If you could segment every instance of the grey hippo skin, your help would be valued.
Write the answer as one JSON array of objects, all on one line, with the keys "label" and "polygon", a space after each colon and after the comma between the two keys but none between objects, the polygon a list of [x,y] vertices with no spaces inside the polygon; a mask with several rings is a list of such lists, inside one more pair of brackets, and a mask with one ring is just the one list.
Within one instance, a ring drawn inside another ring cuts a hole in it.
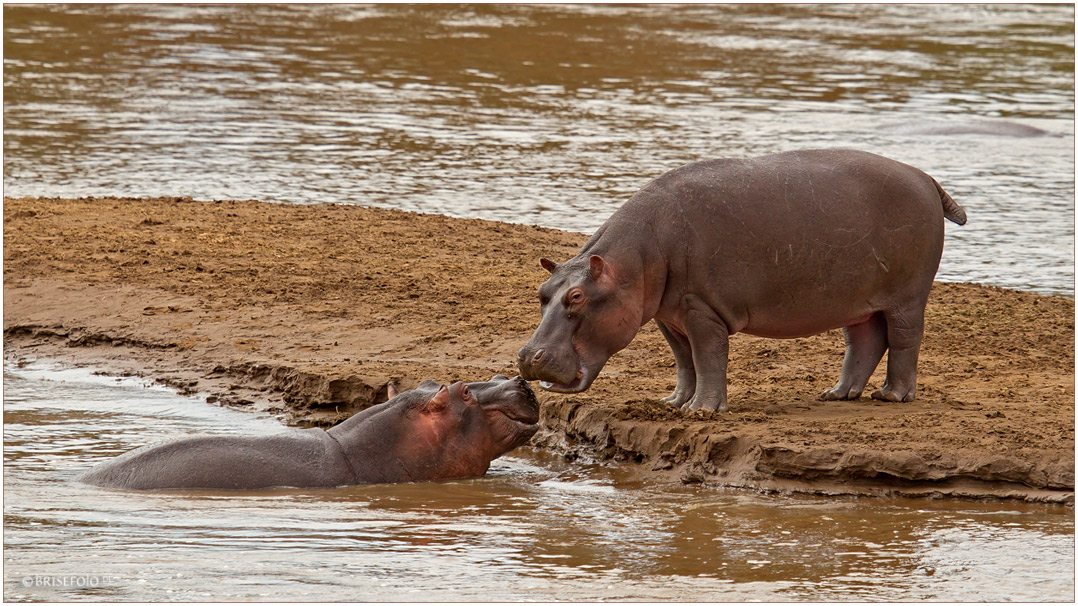
[{"label": "grey hippo skin", "polygon": [[492,460],[526,442],[537,431],[538,403],[526,380],[496,375],[491,381],[445,386],[430,381],[365,410],[329,430],[316,429],[294,430],[271,436],[217,436],[185,438],[139,448],[93,468],[78,481],[98,486],[128,489],[253,489],[284,486],[310,488],[360,484],[410,482],[465,478],[483,476]]},{"label": "grey hippo skin", "polygon": [[924,309],[943,248],[944,218],[964,225],[966,212],[931,177],[916,168],[870,153],[847,150],[805,150],[748,159],[718,159],[690,164],[665,173],[645,186],[608,219],[573,258],[560,264],[540,259],[552,276],[539,288],[542,322],[518,355],[521,375],[551,391],[571,393],[587,390],[610,356],[628,345],[641,326],[653,318],[673,350],[677,366],[677,388],[664,400],[683,409],[728,410],[726,383],[729,335],[741,332],[772,338],[793,338],[843,327],[846,339],[846,353],[839,382],[821,395],[824,400],[857,399],[886,350],[890,350],[885,383],[872,397],[894,402],[914,399],[917,360],[922,337]]}]

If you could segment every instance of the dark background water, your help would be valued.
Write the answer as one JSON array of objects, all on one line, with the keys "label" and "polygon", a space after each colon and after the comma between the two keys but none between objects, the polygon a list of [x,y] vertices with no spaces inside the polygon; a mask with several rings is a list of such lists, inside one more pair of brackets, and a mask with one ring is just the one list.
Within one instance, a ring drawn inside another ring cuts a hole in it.
[{"label": "dark background water", "polygon": [[[1074,9],[1072,5],[743,5],[475,5],[231,5],[4,6],[4,183],[6,196],[190,196],[200,199],[247,198],[296,203],[329,202],[369,205],[527,223],[590,233],[640,186],[668,169],[703,158],[756,155],[801,148],[842,146],[870,150],[914,165],[934,175],[970,213],[967,227],[950,226],[940,277],[1073,295],[1074,199]],[[945,129],[1003,121],[1040,128],[1051,136],[1025,138],[982,132],[947,134]]]}]

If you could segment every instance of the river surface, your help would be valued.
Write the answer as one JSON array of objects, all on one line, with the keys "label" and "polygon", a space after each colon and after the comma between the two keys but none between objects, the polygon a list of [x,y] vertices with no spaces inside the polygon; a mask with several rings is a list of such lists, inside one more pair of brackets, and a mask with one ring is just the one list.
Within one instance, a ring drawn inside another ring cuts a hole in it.
[{"label": "river surface", "polygon": [[[937,178],[970,215],[965,228],[949,224],[939,280],[980,282],[1074,296],[1074,5],[743,5],[419,5],[184,6],[180,5],[4,6],[4,185],[6,196],[180,196],[355,204],[527,223],[591,233],[638,188],[663,172],[691,161],[821,147],[857,147],[913,164]],[[1044,130],[1044,137],[1012,137],[990,132],[1000,121]]]},{"label": "river surface", "polygon": [[266,434],[284,430],[277,419],[219,407],[139,382],[33,362],[22,366],[9,362],[4,369],[4,596],[5,600],[184,601],[229,600],[286,601],[540,601],[651,600],[660,601],[792,600],[1074,601],[1074,509],[1060,506],[903,499],[776,496],[640,479],[622,468],[575,462],[524,448],[495,462],[487,476],[476,480],[313,490],[283,489],[253,492],[127,492],[84,486],[73,479],[94,464],[146,443],[193,434]]}]

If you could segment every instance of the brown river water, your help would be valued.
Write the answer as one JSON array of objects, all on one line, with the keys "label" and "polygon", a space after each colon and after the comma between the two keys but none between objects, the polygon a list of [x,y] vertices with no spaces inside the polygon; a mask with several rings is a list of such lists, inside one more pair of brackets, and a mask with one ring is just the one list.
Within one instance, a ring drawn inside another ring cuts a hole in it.
[{"label": "brown river water", "polygon": [[[518,222],[590,233],[650,177],[693,160],[817,147],[859,147],[907,162],[932,173],[970,213],[968,226],[949,225],[940,280],[980,282],[1074,296],[1074,7],[1066,5],[743,5],[363,6],[5,5],[4,10],[4,187],[6,196],[189,196],[199,199],[249,198],[290,203],[337,202]],[[82,486],[71,479],[95,462],[151,441],[193,433],[280,431],[278,420],[220,408],[135,382],[41,364],[4,368],[4,597],[8,600],[791,600],[1073,601],[1074,595],[1074,508],[1006,503],[765,495],[643,479],[624,467],[573,462],[524,448],[496,462],[486,478],[461,482],[254,493],[125,493]]]},{"label": "brown river water", "polygon": [[4,597],[9,600],[517,601],[655,600],[1070,601],[1074,596],[1074,508],[1016,503],[768,495],[643,479],[624,468],[564,459],[524,448],[496,461],[485,478],[464,481],[309,490],[282,489],[250,493],[204,492],[152,493],[113,491],[78,484],[73,478],[92,464],[145,443],[192,434],[277,432],[283,428],[275,419],[219,407],[136,381],[35,364],[4,367]]},{"label": "brown river water", "polygon": [[[637,189],[666,170],[703,158],[750,156],[802,148],[851,146],[914,164],[936,177],[969,212],[968,226],[950,226],[939,278],[1074,295],[1074,6],[1062,5],[687,5],[425,5],[147,6],[4,6],[4,188],[8,196],[181,196],[359,204],[534,224],[590,233]],[[1040,128],[1046,135],[1026,138],[997,132],[1001,123],[1010,128]]]}]

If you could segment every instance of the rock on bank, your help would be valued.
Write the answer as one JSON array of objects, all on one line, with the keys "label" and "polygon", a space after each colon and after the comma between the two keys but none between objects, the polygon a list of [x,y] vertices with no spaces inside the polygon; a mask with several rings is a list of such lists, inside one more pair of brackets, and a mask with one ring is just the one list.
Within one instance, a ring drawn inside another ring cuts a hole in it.
[{"label": "rock on bank", "polygon": [[[535,290],[545,277],[537,257],[568,258],[587,236],[527,226],[345,206],[86,198],[82,199],[4,199],[4,331],[8,358],[51,357],[146,375],[228,404],[277,410],[297,424],[331,424],[383,398],[388,381],[408,386],[426,378],[448,381],[514,372],[514,355],[539,320]],[[819,402],[814,397],[837,378],[844,348],[840,331],[803,339],[773,341],[737,334],[731,341],[730,413],[682,415],[657,401],[674,388],[674,359],[654,325],[647,326],[629,348],[615,356],[588,393],[566,396],[541,393],[544,431],[534,444],[577,456],[624,461],[689,482],[705,481],[752,488],[829,493],[994,496],[1061,502],[1074,500],[1074,308],[1071,300],[969,284],[936,284],[928,308],[915,403]],[[883,364],[869,385],[881,384]]]}]

